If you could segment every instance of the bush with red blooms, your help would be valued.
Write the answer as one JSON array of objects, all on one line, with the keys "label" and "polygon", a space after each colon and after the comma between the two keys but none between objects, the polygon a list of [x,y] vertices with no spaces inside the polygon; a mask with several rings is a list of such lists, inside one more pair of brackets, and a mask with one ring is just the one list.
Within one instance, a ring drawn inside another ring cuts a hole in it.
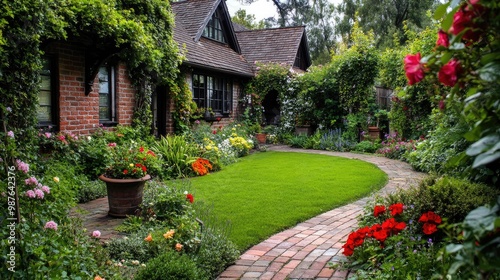
[{"label": "bush with red blooms", "polygon": [[441,21],[441,30],[437,31],[437,39],[433,53],[425,57],[421,57],[420,53],[408,54],[404,60],[404,67],[409,85],[413,85],[425,79],[433,83],[444,85],[444,89],[441,94],[440,108],[445,108],[447,104],[456,104],[452,107],[470,124],[472,131],[465,136],[471,144],[467,150],[467,155],[475,158],[472,168],[480,167],[489,169],[492,178],[498,178],[500,171],[499,165],[500,157],[500,145],[496,145],[500,140],[500,120],[498,108],[500,81],[500,6],[496,0],[469,0],[465,1],[449,1],[437,8],[434,18]]},{"label": "bush with red blooms", "polygon": [[[433,264],[438,247],[434,246],[438,232],[438,227],[442,222],[441,217],[433,211],[429,211],[422,214],[416,212],[412,206],[406,206],[402,203],[394,203],[388,206],[379,203],[372,208],[366,209],[366,214],[360,221],[360,228],[349,235],[346,242],[343,246],[343,254],[349,257],[350,262],[345,267],[350,268],[355,268],[355,273],[361,277],[372,277],[378,273],[387,274],[388,271],[393,279],[404,279],[413,273],[417,273],[425,279],[430,279],[433,273],[439,268]],[[418,260],[409,264],[409,259]]]}]

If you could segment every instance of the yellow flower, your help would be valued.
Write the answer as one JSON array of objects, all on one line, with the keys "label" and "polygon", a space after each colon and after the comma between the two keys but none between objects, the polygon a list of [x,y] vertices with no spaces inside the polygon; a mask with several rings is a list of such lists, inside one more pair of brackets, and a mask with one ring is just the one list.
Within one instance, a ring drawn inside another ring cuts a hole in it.
[{"label": "yellow flower", "polygon": [[134,164],[132,163],[129,164],[130,167],[134,167]]},{"label": "yellow flower", "polygon": [[175,246],[175,250],[177,251],[181,251],[183,247],[183,245],[179,243],[178,242]]},{"label": "yellow flower", "polygon": [[236,131],[236,127],[235,129],[233,126],[232,131]]},{"label": "yellow flower", "polygon": [[53,178],[54,182],[59,183],[60,179],[57,177],[55,177]]},{"label": "yellow flower", "polygon": [[207,145],[206,148],[206,150],[211,150],[212,148],[212,146],[211,145]]},{"label": "yellow flower", "polygon": [[150,233],[144,240],[148,242],[149,242],[153,241],[153,239]]},{"label": "yellow flower", "polygon": [[175,232],[175,230],[170,230],[168,231],[164,234],[163,235],[165,239],[169,239],[173,238],[173,236]]}]

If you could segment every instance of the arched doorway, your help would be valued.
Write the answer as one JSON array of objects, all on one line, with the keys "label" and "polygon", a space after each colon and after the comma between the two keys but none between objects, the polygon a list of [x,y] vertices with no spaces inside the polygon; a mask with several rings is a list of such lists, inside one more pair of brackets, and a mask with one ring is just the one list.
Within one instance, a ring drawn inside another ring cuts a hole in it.
[{"label": "arched doorway", "polygon": [[262,105],[264,109],[264,117],[263,122],[267,125],[276,125],[279,123],[280,115],[280,105],[278,101],[278,91],[274,90],[266,94],[266,95],[263,100]]}]

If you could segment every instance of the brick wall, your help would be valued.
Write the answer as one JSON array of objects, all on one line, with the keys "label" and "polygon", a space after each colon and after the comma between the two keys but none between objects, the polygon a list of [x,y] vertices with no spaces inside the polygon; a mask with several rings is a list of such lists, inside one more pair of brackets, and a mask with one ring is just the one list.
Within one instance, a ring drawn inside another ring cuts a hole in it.
[{"label": "brick wall", "polygon": [[[85,95],[85,48],[82,44],[62,42],[57,42],[49,45],[45,50],[46,54],[54,55],[58,70],[58,97],[59,130],[63,132],[70,132],[80,135],[89,135],[99,127],[99,91],[98,77],[94,82],[93,90],[89,95]],[[118,123],[126,125],[131,124],[133,112],[135,90],[131,85],[125,65],[119,64],[116,68],[116,73],[117,119]]]}]

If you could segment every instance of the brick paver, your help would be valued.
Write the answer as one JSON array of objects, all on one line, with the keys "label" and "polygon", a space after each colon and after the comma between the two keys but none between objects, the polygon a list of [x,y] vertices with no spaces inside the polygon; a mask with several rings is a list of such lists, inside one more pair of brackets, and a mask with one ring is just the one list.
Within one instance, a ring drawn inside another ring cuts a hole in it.
[{"label": "brick paver", "polygon": [[[246,280],[255,279],[264,280],[299,279],[332,280],[347,279],[349,272],[329,268],[329,263],[337,263],[345,259],[341,247],[347,239],[347,235],[355,229],[357,225],[356,217],[362,213],[363,208],[372,197],[367,197],[354,202],[332,210],[298,224],[294,227],[283,231],[254,246],[242,254],[235,264],[229,267],[219,276],[217,280]],[[388,175],[389,181],[377,194],[383,195],[394,192],[399,188],[407,188],[418,183],[424,176],[424,174],[416,172],[406,163],[378,156],[360,154],[298,149],[278,145],[270,146],[269,150],[280,151],[322,154],[360,160],[375,164]],[[107,214],[108,209],[107,196],[78,206],[73,210],[73,214],[83,217],[84,226],[88,231],[100,230],[103,241],[120,235],[115,229],[124,219],[110,218]]]}]

